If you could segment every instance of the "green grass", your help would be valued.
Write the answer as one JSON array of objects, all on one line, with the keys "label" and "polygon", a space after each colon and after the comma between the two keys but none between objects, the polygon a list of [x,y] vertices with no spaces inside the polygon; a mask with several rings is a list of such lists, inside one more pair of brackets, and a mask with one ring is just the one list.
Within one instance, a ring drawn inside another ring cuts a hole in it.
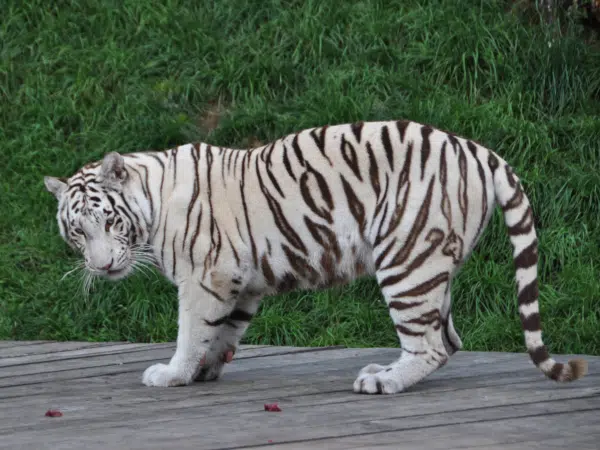
[{"label": "green grass", "polygon": [[[174,340],[176,335],[176,290],[159,275],[137,275],[118,284],[99,282],[88,301],[82,298],[76,277],[61,279],[76,257],[60,239],[55,221],[55,199],[43,189],[43,175],[68,176],[84,163],[101,158],[105,152],[164,148],[200,139],[219,145],[242,146],[254,137],[264,141],[307,127],[348,121],[408,118],[428,123],[477,140],[494,149],[512,164],[523,181],[534,207],[540,242],[541,306],[545,340],[553,352],[600,353],[600,56],[598,43],[583,39],[576,25],[563,22],[561,34],[510,10],[510,1],[401,1],[231,0],[226,2],[129,0],[97,2],[66,0],[51,8],[47,2],[4,0],[0,6],[0,337],[13,339]],[[373,280],[367,280],[317,293],[300,292],[266,300],[247,334],[246,342],[303,345],[397,346],[395,331]],[[478,248],[453,284],[455,322],[467,349],[525,351],[517,311],[511,248],[498,211]],[[205,113],[217,101],[225,110],[214,131],[203,126]]]}]

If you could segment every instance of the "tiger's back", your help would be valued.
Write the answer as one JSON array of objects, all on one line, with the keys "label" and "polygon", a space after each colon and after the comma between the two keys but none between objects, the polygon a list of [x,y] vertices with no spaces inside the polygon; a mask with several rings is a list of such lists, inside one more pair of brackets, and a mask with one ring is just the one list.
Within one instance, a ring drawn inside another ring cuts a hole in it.
[{"label": "tiger's back", "polygon": [[[278,243],[284,254],[277,252],[277,257],[291,264],[294,257],[303,258],[301,264],[315,269],[311,279],[301,287],[314,287],[316,278],[327,286],[330,280],[348,281],[362,274],[375,274],[377,269],[404,266],[432,243],[459,264],[474,245],[488,222],[495,202],[491,169],[482,167],[477,156],[487,159],[488,151],[471,143],[430,128],[407,122],[373,122],[364,124],[343,125],[309,130],[287,137],[259,150],[261,157],[256,157],[256,183],[274,211],[281,209],[281,216],[288,220],[275,220],[259,228],[263,235],[258,239],[266,241],[274,228],[278,228]],[[402,254],[394,254],[392,242],[404,242]],[[269,246],[261,246],[258,252],[264,254]],[[289,248],[295,252],[291,258]]]}]

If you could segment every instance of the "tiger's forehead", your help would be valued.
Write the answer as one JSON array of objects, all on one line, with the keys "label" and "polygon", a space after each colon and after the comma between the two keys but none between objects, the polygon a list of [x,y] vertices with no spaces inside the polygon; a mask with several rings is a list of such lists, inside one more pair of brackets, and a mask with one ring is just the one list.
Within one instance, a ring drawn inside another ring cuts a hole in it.
[{"label": "tiger's forehead", "polygon": [[67,192],[70,192],[74,190],[85,191],[86,188],[91,187],[97,186],[99,191],[99,184],[97,181],[98,172],[95,168],[91,168],[87,166],[78,171],[69,178],[67,182]]},{"label": "tiger's forehead", "polygon": [[99,208],[104,202],[104,197],[102,188],[97,180],[97,172],[96,167],[85,166],[67,180],[67,189],[65,193],[63,207],[63,212],[69,216],[81,214],[93,214],[93,208]]}]

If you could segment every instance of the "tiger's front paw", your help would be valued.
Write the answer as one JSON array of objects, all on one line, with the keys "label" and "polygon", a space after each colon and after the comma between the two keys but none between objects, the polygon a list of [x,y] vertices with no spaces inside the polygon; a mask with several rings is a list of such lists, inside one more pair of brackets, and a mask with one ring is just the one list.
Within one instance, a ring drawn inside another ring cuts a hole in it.
[{"label": "tiger's front paw", "polygon": [[196,376],[194,381],[212,381],[217,380],[220,376],[222,372],[224,367],[224,363],[220,361],[215,361],[204,365]]},{"label": "tiger's front paw", "polygon": [[213,354],[209,355],[209,358],[205,357],[201,362],[202,367],[195,379],[197,381],[212,381],[218,379],[221,375],[225,364],[229,363],[233,360],[234,350],[230,349],[221,355]]},{"label": "tiger's front paw", "polygon": [[143,375],[142,381],[146,386],[167,387],[188,385],[192,381],[191,376],[187,375],[173,366],[159,363],[151,366],[146,369]]}]

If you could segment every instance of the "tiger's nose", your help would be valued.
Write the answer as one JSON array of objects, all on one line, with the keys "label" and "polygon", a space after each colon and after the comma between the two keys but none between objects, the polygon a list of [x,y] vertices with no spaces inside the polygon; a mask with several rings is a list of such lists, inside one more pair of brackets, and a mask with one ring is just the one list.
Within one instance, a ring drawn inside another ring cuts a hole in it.
[{"label": "tiger's nose", "polygon": [[111,261],[107,264],[105,266],[101,267],[101,270],[105,270],[106,271],[110,269],[112,267],[113,263],[113,259],[111,259]]}]

